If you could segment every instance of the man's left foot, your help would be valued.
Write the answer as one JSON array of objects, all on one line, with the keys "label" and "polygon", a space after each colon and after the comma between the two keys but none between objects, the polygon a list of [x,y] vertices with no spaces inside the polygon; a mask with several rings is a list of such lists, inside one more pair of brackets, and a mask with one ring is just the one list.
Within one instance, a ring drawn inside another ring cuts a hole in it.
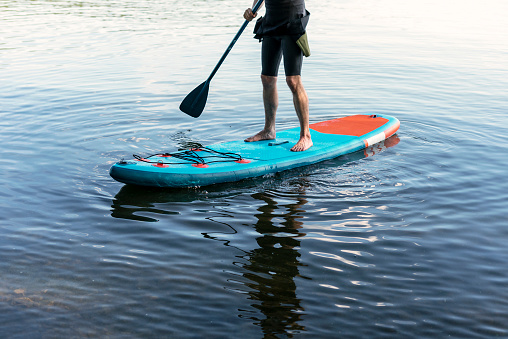
[{"label": "man's left foot", "polygon": [[313,143],[310,136],[306,137],[301,137],[299,141],[291,148],[291,151],[298,152],[304,151],[310,148],[313,144]]}]

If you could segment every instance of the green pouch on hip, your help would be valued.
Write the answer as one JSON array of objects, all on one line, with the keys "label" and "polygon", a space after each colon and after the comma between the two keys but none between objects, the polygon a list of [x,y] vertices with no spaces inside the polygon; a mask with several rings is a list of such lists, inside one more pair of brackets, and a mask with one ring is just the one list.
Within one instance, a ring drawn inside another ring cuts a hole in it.
[{"label": "green pouch on hip", "polygon": [[296,42],[302,51],[304,56],[308,58],[311,54],[307,36],[307,35],[306,31],[302,36],[300,36]]}]

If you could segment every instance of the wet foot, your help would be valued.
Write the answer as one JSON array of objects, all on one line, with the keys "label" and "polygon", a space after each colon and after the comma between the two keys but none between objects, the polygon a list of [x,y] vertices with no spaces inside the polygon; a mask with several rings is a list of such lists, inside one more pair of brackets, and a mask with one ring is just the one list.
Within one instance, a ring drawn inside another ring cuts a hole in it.
[{"label": "wet foot", "polygon": [[275,139],[276,133],[274,132],[262,130],[262,131],[253,136],[248,138],[243,141],[247,142],[251,142],[265,140],[271,140]]},{"label": "wet foot", "polygon": [[291,148],[291,151],[298,152],[304,151],[310,148],[313,144],[313,143],[310,136],[306,136],[308,137],[301,137],[299,141]]}]

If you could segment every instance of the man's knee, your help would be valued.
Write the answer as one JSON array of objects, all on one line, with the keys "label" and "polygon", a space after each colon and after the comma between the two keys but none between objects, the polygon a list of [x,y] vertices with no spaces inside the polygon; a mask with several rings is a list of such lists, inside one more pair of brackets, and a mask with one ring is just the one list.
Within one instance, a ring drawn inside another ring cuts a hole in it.
[{"label": "man's knee", "polygon": [[297,92],[299,89],[303,87],[301,76],[297,75],[295,76],[286,76],[286,82],[288,86],[293,93]]},{"label": "man's knee", "polygon": [[264,75],[261,75],[261,77],[262,83],[264,88],[272,88],[276,86],[277,81],[277,77]]}]

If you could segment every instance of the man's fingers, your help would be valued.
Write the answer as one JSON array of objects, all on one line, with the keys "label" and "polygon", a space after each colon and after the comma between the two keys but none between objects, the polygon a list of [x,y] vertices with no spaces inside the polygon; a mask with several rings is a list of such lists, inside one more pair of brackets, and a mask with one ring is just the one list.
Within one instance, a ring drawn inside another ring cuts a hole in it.
[{"label": "man's fingers", "polygon": [[251,8],[250,8],[248,9],[244,12],[244,18],[249,21],[250,21],[257,16],[253,13]]}]

